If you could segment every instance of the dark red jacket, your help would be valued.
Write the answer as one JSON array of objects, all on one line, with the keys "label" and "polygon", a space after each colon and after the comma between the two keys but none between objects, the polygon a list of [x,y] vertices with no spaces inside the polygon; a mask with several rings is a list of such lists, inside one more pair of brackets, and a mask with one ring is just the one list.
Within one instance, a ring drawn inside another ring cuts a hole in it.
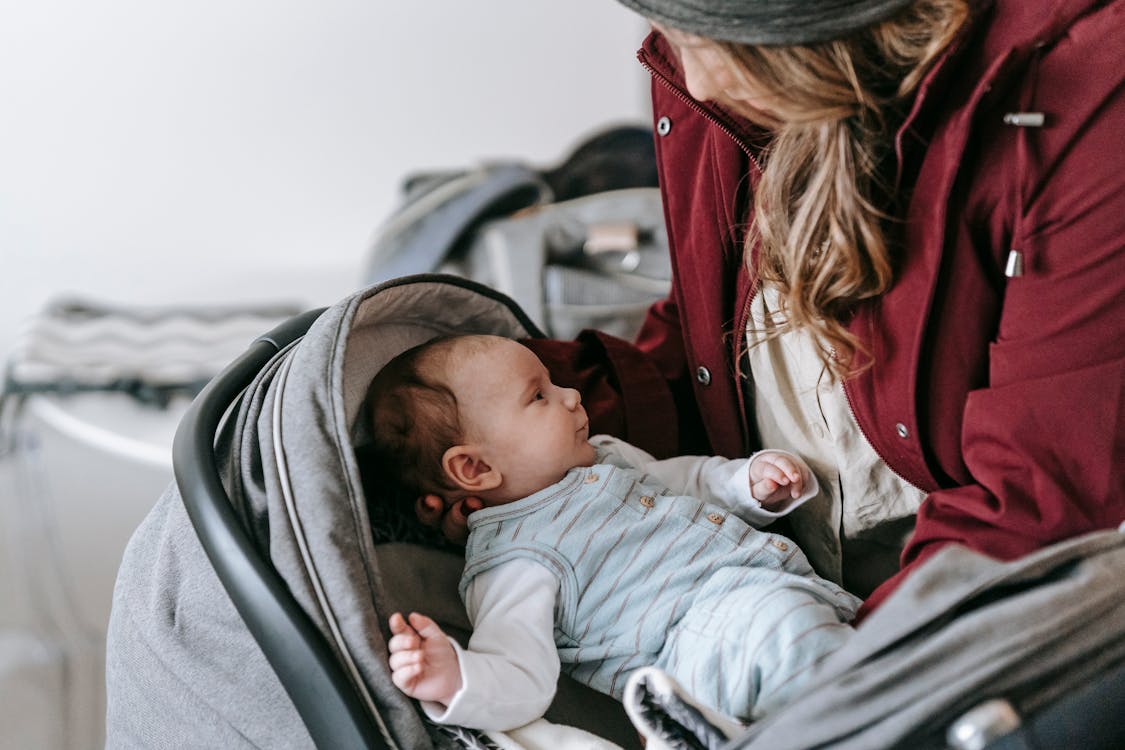
[{"label": "dark red jacket", "polygon": [[[869,597],[867,608],[875,606],[916,563],[952,541],[1001,558],[1013,558],[1056,540],[1125,522],[1125,439],[1125,0],[995,0],[926,79],[896,142],[906,209],[901,219],[903,248],[894,286],[883,296],[859,307],[850,326],[874,355],[874,367],[844,385],[856,419],[872,446],[898,474],[930,494],[919,511],[916,531],[903,556],[904,570]],[[594,334],[537,347],[559,378],[582,386],[597,428],[620,434],[660,455],[690,451],[740,457],[757,447],[731,356],[744,327],[755,282],[742,264],[742,227],[747,226],[747,193],[758,181],[754,144],[762,137],[735,116],[691,99],[661,37],[652,35],[639,55],[652,72],[658,156],[675,276],[671,298],[654,306],[634,347]],[[1046,121],[1039,129],[1005,124],[1006,113],[1043,112]],[[1006,278],[1005,264],[1012,249],[1023,255],[1023,275]]]}]

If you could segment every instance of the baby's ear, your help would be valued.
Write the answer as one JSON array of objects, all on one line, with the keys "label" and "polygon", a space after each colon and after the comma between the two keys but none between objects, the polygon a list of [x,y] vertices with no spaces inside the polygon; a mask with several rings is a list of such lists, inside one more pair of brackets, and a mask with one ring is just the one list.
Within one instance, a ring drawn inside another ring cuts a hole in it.
[{"label": "baby's ear", "polygon": [[442,463],[446,475],[458,488],[468,493],[473,494],[494,489],[502,483],[502,477],[499,470],[492,467],[481,458],[476,448],[468,445],[458,445],[450,448],[443,454]]}]

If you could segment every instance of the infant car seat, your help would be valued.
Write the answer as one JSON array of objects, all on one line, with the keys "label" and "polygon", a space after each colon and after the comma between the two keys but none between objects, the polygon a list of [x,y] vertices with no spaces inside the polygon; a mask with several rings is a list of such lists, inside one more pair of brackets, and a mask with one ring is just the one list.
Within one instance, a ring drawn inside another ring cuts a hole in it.
[{"label": "infant car seat", "polygon": [[[367,434],[358,417],[367,384],[382,365],[408,347],[439,335],[477,332],[524,338],[543,335],[509,298],[463,278],[423,276],[397,280],[357,293],[324,311],[307,312],[263,336],[204,389],[182,420],[174,445],[175,484],[170,486],[131,539],[118,574],[107,642],[107,748],[208,747],[243,748],[405,748],[486,746],[483,734],[426,723],[415,704],[393,686],[387,661],[387,618],[392,611],[416,609],[430,613],[455,637],[467,637],[469,627],[456,590],[463,559],[413,519],[412,502],[402,502],[361,461]],[[593,730],[624,747],[637,747],[637,737],[618,703],[564,677],[548,719]]]}]

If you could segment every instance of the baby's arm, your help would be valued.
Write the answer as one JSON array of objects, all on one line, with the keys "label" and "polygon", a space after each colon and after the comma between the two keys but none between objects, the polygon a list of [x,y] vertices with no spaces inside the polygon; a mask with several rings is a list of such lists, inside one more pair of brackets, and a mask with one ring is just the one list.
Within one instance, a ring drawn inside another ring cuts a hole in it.
[{"label": "baby's arm", "polygon": [[525,724],[543,715],[554,697],[559,673],[559,660],[554,638],[554,609],[558,588],[557,579],[546,568],[532,561],[519,559],[502,564],[474,578],[466,592],[466,607],[474,629],[467,648],[463,649],[451,639],[446,640],[458,658],[460,687],[448,701],[423,702],[423,708],[434,721],[486,730],[505,731]]},{"label": "baby's arm", "polygon": [[[638,470],[650,475],[676,493],[695,496],[705,501],[724,506],[754,526],[761,527],[794,510],[819,492],[819,485],[815,476],[803,460],[793,454],[778,450],[761,451],[748,459],[729,459],[722,457],[681,456],[663,460],[658,460],[632,445],[608,436],[594,436],[590,441],[612,457],[616,457]],[[772,503],[761,503],[752,492],[751,465],[764,458],[783,456],[801,471],[803,490],[798,496]]]}]

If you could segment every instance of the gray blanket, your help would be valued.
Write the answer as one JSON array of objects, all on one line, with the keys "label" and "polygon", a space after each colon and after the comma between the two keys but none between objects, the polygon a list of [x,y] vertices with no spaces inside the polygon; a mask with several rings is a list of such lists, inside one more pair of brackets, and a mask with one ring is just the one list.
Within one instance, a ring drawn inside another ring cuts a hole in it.
[{"label": "gray blanket", "polygon": [[1010,702],[1020,716],[1030,717],[1056,699],[1077,691],[1108,670],[1125,665],[1125,533],[1109,530],[1062,542],[1015,561],[1001,562],[957,546],[947,547],[924,564],[859,629],[849,645],[828,659],[806,692],[780,712],[757,725],[730,747],[746,750],[911,748],[945,748],[945,732],[955,719],[984,700],[1000,697]]}]

